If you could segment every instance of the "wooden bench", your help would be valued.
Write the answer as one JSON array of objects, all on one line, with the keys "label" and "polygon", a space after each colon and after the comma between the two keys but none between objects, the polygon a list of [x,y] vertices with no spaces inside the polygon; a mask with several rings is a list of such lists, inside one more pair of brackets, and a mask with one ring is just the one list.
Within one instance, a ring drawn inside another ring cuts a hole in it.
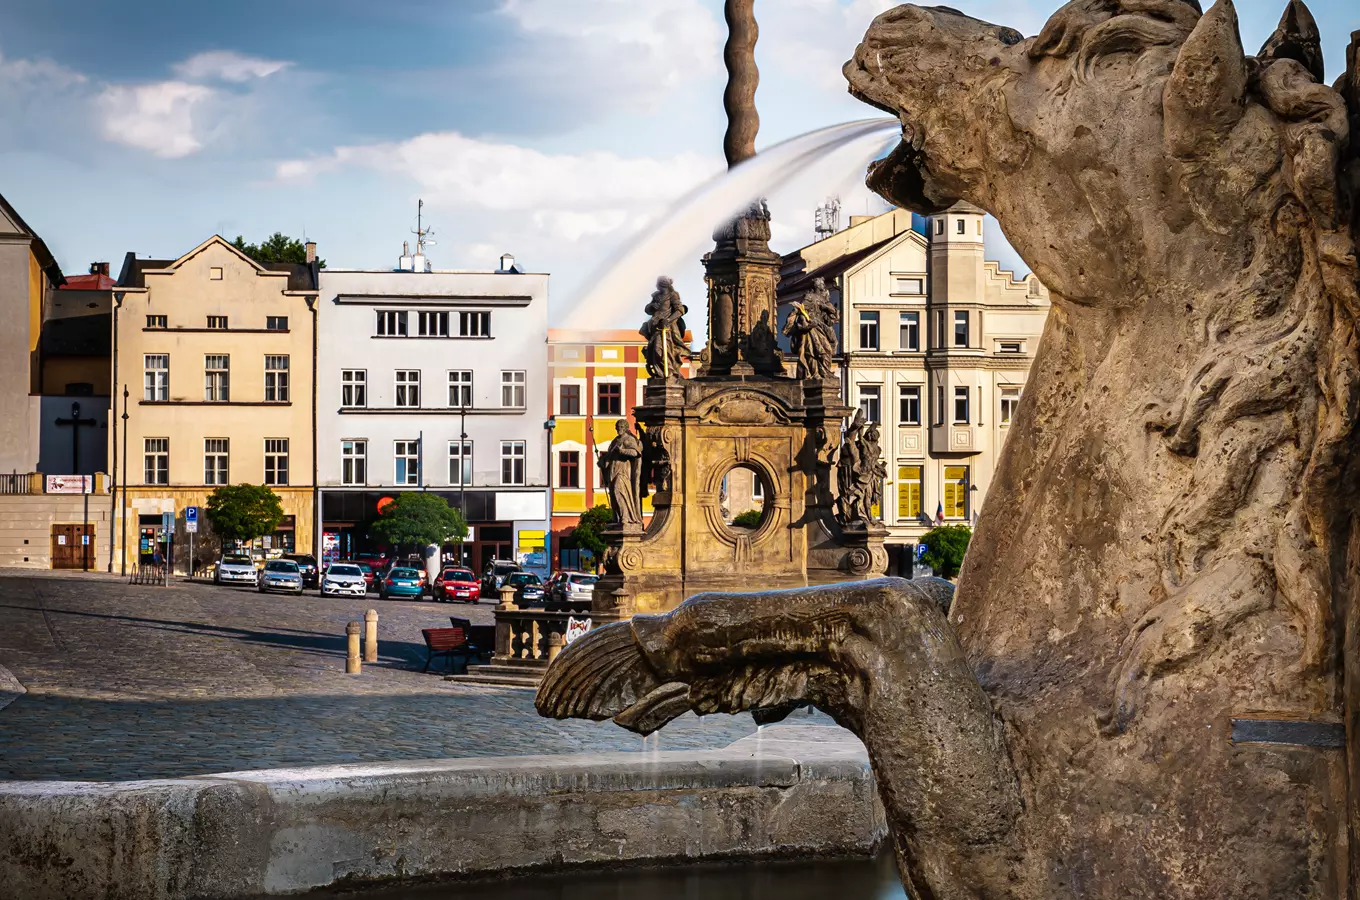
[{"label": "wooden bench", "polygon": [[468,631],[461,627],[440,628],[422,629],[421,633],[425,641],[428,653],[426,664],[422,672],[428,672],[431,664],[436,657],[445,656],[449,658],[449,668],[450,674],[454,673],[457,660],[461,657],[465,672],[468,658],[473,655],[474,651],[468,640]]}]

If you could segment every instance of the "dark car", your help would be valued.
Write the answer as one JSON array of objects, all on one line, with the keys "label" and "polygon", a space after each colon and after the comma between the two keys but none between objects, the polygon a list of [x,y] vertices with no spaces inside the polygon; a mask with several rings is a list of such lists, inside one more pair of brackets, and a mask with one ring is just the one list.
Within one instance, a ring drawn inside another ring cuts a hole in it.
[{"label": "dark car", "polygon": [[463,568],[451,567],[443,570],[433,583],[433,596],[436,601],[445,602],[459,601],[473,603],[479,602],[479,582],[471,570]]},{"label": "dark car", "polygon": [[545,596],[542,582],[538,575],[530,572],[517,571],[509,574],[503,583],[515,589],[514,597],[515,603],[522,606],[535,605],[542,605]]},{"label": "dark car", "polygon": [[305,587],[315,587],[318,583],[318,565],[314,556],[301,554],[285,554],[281,559],[290,560],[296,563],[303,577]]},{"label": "dark car", "polygon": [[510,574],[521,571],[520,566],[515,562],[503,560],[493,560],[488,565],[482,576],[480,590],[482,597],[493,600],[499,600],[499,589],[505,580]]}]

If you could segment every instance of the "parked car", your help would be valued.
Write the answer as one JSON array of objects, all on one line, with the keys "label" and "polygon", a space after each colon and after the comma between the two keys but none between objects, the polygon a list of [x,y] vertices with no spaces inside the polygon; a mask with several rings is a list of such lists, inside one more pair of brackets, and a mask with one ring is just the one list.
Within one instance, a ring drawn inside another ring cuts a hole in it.
[{"label": "parked car", "polygon": [[516,604],[522,606],[542,604],[545,596],[542,582],[538,575],[530,572],[518,571],[509,574],[505,580],[505,584],[515,588],[514,599]]},{"label": "parked car", "polygon": [[[368,590],[368,580],[365,575],[364,567],[351,563],[334,563],[326,569],[320,580],[321,594],[325,596],[365,596]],[[371,576],[371,569],[368,574]]]},{"label": "parked car", "polygon": [[481,596],[495,600],[499,599],[499,589],[509,574],[521,571],[520,565],[512,561],[502,560],[492,560],[488,565],[482,576],[480,590]]},{"label": "parked car", "polygon": [[384,599],[394,599],[400,597],[407,597],[419,599],[423,596],[423,587],[417,570],[403,567],[394,567],[378,583],[379,596]]},{"label": "parked car", "polygon": [[304,588],[304,579],[299,567],[294,561],[285,559],[276,559],[267,561],[259,577],[258,590],[262,593],[273,591],[284,591],[301,595]]},{"label": "parked car", "polygon": [[475,603],[479,600],[479,583],[472,571],[464,568],[445,568],[436,579],[433,586],[433,596],[436,601],[449,602],[456,600]]},{"label": "parked car", "polygon": [[217,565],[214,578],[215,584],[245,584],[253,587],[257,585],[258,575],[256,567],[253,561],[249,556],[241,555],[231,555],[222,557]]},{"label": "parked car", "polygon": [[318,583],[318,565],[314,556],[302,554],[285,554],[280,558],[290,560],[296,563],[303,577],[305,587],[315,587]]},{"label": "parked car", "polygon": [[579,572],[561,572],[556,576],[550,587],[549,598],[557,602],[591,602],[593,595],[594,584],[598,581],[598,576]]}]

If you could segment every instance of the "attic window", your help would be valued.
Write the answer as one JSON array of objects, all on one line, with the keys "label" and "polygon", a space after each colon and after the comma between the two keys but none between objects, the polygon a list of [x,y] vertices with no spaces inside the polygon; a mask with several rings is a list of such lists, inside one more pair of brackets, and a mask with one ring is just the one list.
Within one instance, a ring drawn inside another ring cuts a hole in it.
[{"label": "attic window", "polygon": [[223,267],[210,267],[210,280],[223,280]]}]

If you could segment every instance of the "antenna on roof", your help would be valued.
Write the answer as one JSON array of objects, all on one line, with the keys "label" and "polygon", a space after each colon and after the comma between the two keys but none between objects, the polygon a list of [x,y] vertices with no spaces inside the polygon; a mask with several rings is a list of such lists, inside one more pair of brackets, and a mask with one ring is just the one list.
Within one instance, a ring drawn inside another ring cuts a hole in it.
[{"label": "antenna on roof", "polygon": [[826,200],[824,204],[817,207],[815,212],[814,231],[817,240],[821,240],[837,232],[839,228],[841,204],[837,196]]},{"label": "antenna on roof", "polygon": [[417,236],[416,247],[416,253],[412,260],[412,270],[418,272],[427,272],[431,271],[429,262],[425,255],[424,250],[426,244],[435,244],[436,242],[426,238],[434,233],[433,229],[423,225],[423,199],[418,199],[418,207],[417,228],[411,230]]}]

